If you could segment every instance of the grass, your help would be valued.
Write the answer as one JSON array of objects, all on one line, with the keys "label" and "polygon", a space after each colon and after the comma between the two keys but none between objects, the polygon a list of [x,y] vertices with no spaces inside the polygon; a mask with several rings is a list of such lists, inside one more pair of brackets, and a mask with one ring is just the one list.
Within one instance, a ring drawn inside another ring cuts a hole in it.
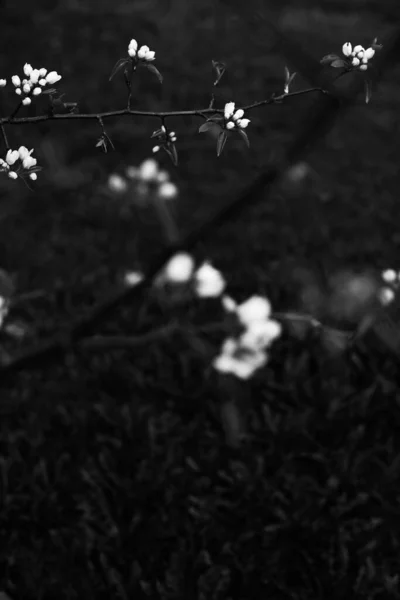
[{"label": "grass", "polygon": [[[183,328],[143,348],[95,352],[82,348],[55,365],[22,372],[2,384],[0,403],[0,588],[11,600],[65,598],[289,599],[398,598],[399,510],[398,480],[400,407],[398,368],[393,356],[370,343],[358,354],[332,357],[316,338],[298,340],[288,332],[274,344],[268,366],[248,383],[232,388],[209,370],[209,358],[222,340],[218,335],[198,339],[191,329]],[[284,185],[197,247],[198,254],[209,257],[228,279],[230,295],[240,301],[255,293],[267,294],[276,310],[299,310],[302,293],[295,275],[299,265],[312,277],[349,268],[381,270],[398,264],[397,149],[399,70],[396,64],[387,70],[369,105],[352,107],[320,143],[303,157],[319,176],[312,186],[292,195]],[[8,130],[13,147],[31,146],[44,168],[34,192],[2,182],[1,267],[16,275],[18,294],[44,288],[45,295],[14,306],[13,318],[29,325],[27,340],[3,346],[12,351],[51,335],[114,288],[122,271],[144,266],[161,244],[158,224],[147,217],[145,229],[137,213],[121,215],[120,207],[101,192],[109,174],[150,155],[156,121],[123,120],[106,126],[116,146],[115,153],[100,155],[94,147],[99,132],[94,123],[67,128],[57,124]],[[119,0],[112,11],[101,2],[95,15],[74,2],[10,8],[0,41],[2,78],[21,70],[26,60],[61,72],[64,92],[88,111],[122,106],[126,99],[121,81],[107,82],[110,71],[133,36],[158,51],[157,65],[166,79],[162,87],[146,73],[141,74],[134,106],[150,110],[200,107],[208,105],[212,58],[228,62],[218,102],[235,99],[238,105],[266,97],[281,81],[285,59],[261,28],[249,28],[244,19],[213,12],[211,3],[189,9],[177,2],[130,3]],[[279,156],[293,135],[301,112],[313,105],[308,96],[287,105],[252,112],[250,153],[238,139],[218,159],[208,138],[196,135],[197,119],[171,123],[178,133],[180,167],[163,162],[180,189],[179,220],[190,227],[224,195],[230,196],[249,183],[270,158]],[[384,36],[388,24],[371,13],[333,13],[327,10],[301,10],[285,4],[276,13],[277,23],[316,58],[339,49],[344,41]],[[167,325],[175,315],[149,297],[138,315],[126,305],[104,324],[99,333],[133,335]],[[183,316],[198,327],[218,319],[218,305],[212,301],[188,307]],[[235,427],[246,429],[242,444],[235,443]],[[209,30],[216,17],[218,30],[209,45]],[[307,85],[299,75],[297,86]]]}]

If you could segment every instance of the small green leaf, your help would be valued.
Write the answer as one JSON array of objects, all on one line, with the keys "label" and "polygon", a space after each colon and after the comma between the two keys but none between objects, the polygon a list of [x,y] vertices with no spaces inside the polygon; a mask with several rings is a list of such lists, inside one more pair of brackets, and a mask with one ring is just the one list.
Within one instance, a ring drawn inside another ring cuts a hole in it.
[{"label": "small green leaf", "polygon": [[163,80],[163,77],[156,67],[152,64],[144,63],[139,63],[141,64],[149,70],[156,75],[160,83],[162,84]]},{"label": "small green leaf", "polygon": [[223,130],[219,133],[217,141],[217,156],[219,157],[221,154],[225,145],[227,138],[227,132],[224,130]]},{"label": "small green leaf", "polygon": [[117,72],[130,62],[130,59],[128,58],[122,58],[118,60],[114,67],[110,76],[109,81],[111,81],[114,76],[115,76]]},{"label": "small green leaf", "polygon": [[330,66],[334,68],[342,68],[346,66],[346,62],[342,59],[341,60],[340,58],[333,61]]},{"label": "small green leaf", "polygon": [[209,131],[215,128],[216,124],[208,121],[206,123],[202,124],[199,128],[198,132],[200,133]]},{"label": "small green leaf", "polygon": [[370,80],[366,80],[364,81],[365,95],[365,101],[367,105],[370,101],[372,96],[372,83]]},{"label": "small green leaf", "polygon": [[338,55],[334,54],[327,54],[329,55],[325,55],[320,61],[321,64],[325,65],[329,65],[334,61],[339,59],[340,61],[340,57]]},{"label": "small green leaf", "polygon": [[164,148],[167,153],[170,157],[174,165],[177,166],[178,164],[178,156],[175,144],[170,143],[168,146],[164,146]]},{"label": "small green leaf", "polygon": [[245,131],[244,130],[239,128],[237,131],[239,131],[238,132],[244,140],[248,148],[250,148],[250,143],[247,135]]}]

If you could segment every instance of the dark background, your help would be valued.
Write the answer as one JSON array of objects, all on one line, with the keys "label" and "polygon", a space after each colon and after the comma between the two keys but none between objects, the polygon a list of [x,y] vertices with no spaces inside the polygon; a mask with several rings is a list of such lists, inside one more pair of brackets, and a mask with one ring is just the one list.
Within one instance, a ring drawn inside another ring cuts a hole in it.
[{"label": "dark background", "polygon": [[[1,390],[1,440],[0,587],[13,598],[333,598],[354,597],[389,598],[390,578],[397,573],[399,515],[397,475],[399,403],[395,368],[379,380],[376,373],[348,379],[324,370],[315,383],[315,355],[305,344],[278,347],[266,379],[247,386],[248,422],[253,438],[244,450],[228,448],[221,426],[206,415],[204,406],[217,395],[204,384],[204,366],[175,341],[131,355],[75,356],[55,365],[17,374]],[[228,64],[217,93],[217,107],[232,100],[241,106],[282,91],[285,64],[298,72],[293,90],[309,86],[298,64],[291,64],[273,34],[252,16],[264,3],[188,2],[182,0],[1,3],[0,76],[9,79],[27,62],[63,75],[56,87],[86,113],[125,107],[126,93],[122,78],[107,79],[132,37],[156,51],[156,65],[165,78],[162,86],[144,69],[135,77],[133,107],[139,110],[181,110],[208,107],[213,77],[211,59]],[[151,157],[151,133],[160,125],[156,119],[126,117],[105,122],[116,151],[105,155],[94,146],[101,132],[95,120],[6,127],[11,148],[27,145],[43,168],[31,192],[20,183],[4,179],[0,184],[0,267],[15,276],[18,293],[49,289],[38,301],[15,307],[15,317],[30,326],[28,337],[14,346],[19,351],[39,337],[50,336],[104,296],[124,270],[144,267],[161,242],[157,224],[121,217],[119,202],[103,193],[109,175]],[[296,309],[298,298],[292,267],[302,265],[312,277],[346,268],[381,270],[398,264],[399,65],[392,61],[373,90],[372,102],[365,106],[363,94],[304,158],[314,174],[302,190],[290,194],[282,185],[210,237],[200,248],[227,277],[232,295],[241,300],[254,293],[266,293],[277,310]],[[256,108],[249,116],[250,151],[241,140],[232,138],[218,159],[213,141],[198,132],[199,118],[169,120],[178,137],[179,166],[175,168],[165,154],[156,156],[180,188],[178,210],[181,227],[193,227],[216,203],[243,190],[271,161],[280,157],[317,98],[308,94],[276,106]],[[398,21],[399,9],[375,2],[330,2],[269,2],[276,26],[315,59],[340,50],[344,41],[368,46],[375,36],[382,42]],[[129,332],[128,309],[105,327],[114,332]],[[6,115],[15,107],[11,84],[1,91],[1,111]],[[143,331],[164,320],[159,313],[142,321]],[[45,99],[40,97],[35,105],[19,114],[40,114]],[[56,284],[64,286],[58,295],[49,293]]]}]

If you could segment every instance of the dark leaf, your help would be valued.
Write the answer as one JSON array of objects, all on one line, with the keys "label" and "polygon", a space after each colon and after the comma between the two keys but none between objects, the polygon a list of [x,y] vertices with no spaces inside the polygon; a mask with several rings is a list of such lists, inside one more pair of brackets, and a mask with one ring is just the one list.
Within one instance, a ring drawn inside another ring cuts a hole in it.
[{"label": "dark leaf", "polygon": [[222,130],[219,135],[217,141],[217,156],[219,157],[221,154],[225,145],[227,138],[227,132],[224,130]]},{"label": "dark leaf", "polygon": [[370,101],[372,96],[372,83],[370,80],[366,80],[364,81],[365,95],[365,101],[367,105]]},{"label": "dark leaf", "polygon": [[238,132],[244,140],[247,146],[250,148],[250,143],[247,135],[245,131],[244,130],[239,128],[237,131],[239,131]]},{"label": "dark leaf", "polygon": [[170,157],[174,165],[177,166],[178,164],[178,156],[175,144],[169,144],[168,146],[164,146],[164,148],[167,153]]},{"label": "dark leaf", "polygon": [[215,123],[207,122],[206,122],[199,127],[199,133],[204,132],[211,131],[209,130],[215,129]]},{"label": "dark leaf", "polygon": [[329,54],[325,56],[319,62],[324,65],[329,65],[334,61],[340,59],[340,58],[338,55],[334,54]]},{"label": "dark leaf", "polygon": [[342,68],[346,66],[346,62],[342,59],[337,59],[332,62],[331,63],[331,67],[338,68]]},{"label": "dark leaf", "polygon": [[111,81],[114,76],[115,76],[117,72],[127,65],[130,61],[130,59],[128,58],[122,58],[118,60],[114,67],[110,76],[109,81]]},{"label": "dark leaf", "polygon": [[160,83],[164,82],[163,81],[163,77],[156,67],[152,64],[144,63],[142,63],[146,68],[156,75]]}]

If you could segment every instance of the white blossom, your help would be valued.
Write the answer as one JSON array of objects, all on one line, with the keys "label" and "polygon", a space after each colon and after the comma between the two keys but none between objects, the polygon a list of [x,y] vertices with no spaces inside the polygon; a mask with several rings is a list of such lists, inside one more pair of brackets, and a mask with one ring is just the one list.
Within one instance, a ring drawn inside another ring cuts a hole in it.
[{"label": "white blossom", "polygon": [[356,57],[355,56],[352,60],[352,65],[355,66],[359,66],[360,64],[360,60]]},{"label": "white blossom", "polygon": [[27,97],[22,100],[22,104],[26,106],[30,105],[31,103],[32,102],[30,97]]},{"label": "white blossom", "polygon": [[127,190],[128,186],[127,182],[124,178],[117,174],[111,174],[108,179],[108,186],[110,190],[116,193],[123,193]]},{"label": "white blossom", "polygon": [[29,77],[33,69],[31,65],[27,63],[24,64],[23,70],[26,76]]},{"label": "white blossom", "polygon": [[266,352],[248,351],[242,351],[237,341],[232,338],[228,338],[223,345],[220,354],[214,359],[213,364],[214,368],[220,372],[233,374],[242,379],[249,379],[254,373],[257,370],[266,364],[268,358]]},{"label": "white blossom", "polygon": [[29,94],[31,90],[31,87],[28,83],[23,86],[23,90],[25,94]]},{"label": "white blossom", "polygon": [[48,84],[52,85],[58,82],[62,77],[56,71],[52,71],[46,75],[46,80]]},{"label": "white blossom", "polygon": [[268,300],[263,297],[254,295],[246,301],[241,304],[237,307],[237,312],[239,319],[243,325],[248,326],[254,322],[268,319],[271,313],[271,306]]},{"label": "white blossom", "polygon": [[139,170],[139,174],[140,178],[144,181],[150,181],[155,179],[157,175],[158,169],[158,163],[153,159],[146,159],[141,165]]},{"label": "white blossom", "polygon": [[220,272],[209,263],[205,262],[196,272],[194,278],[195,292],[200,297],[216,297],[221,296],[226,286],[226,282]]},{"label": "white blossom", "polygon": [[237,120],[242,118],[244,114],[244,110],[243,109],[239,109],[234,113],[233,118],[235,120]]},{"label": "white blossom", "polygon": [[5,87],[7,82],[6,79],[0,79],[0,87]]},{"label": "white blossom", "polygon": [[158,193],[159,197],[167,199],[177,196],[178,192],[176,185],[171,182],[167,181],[162,183],[161,184],[158,189]]},{"label": "white blossom", "polygon": [[9,165],[13,165],[19,158],[19,154],[18,151],[13,151],[10,149],[9,149],[6,156],[6,161]]},{"label": "white blossom", "polygon": [[235,124],[231,121],[228,121],[226,125],[226,129],[231,130],[235,128]]},{"label": "white blossom", "polygon": [[154,51],[150,51],[149,46],[145,45],[138,50],[137,54],[139,59],[150,62],[154,60],[155,60],[155,53]]},{"label": "white blossom", "polygon": [[352,51],[352,46],[350,42],[346,42],[342,47],[342,51],[344,55],[344,56],[348,57],[351,55]]},{"label": "white blossom", "polygon": [[395,293],[391,288],[385,287],[380,290],[379,294],[379,298],[382,304],[385,306],[389,304],[393,301],[395,297]]},{"label": "white blossom", "polygon": [[17,75],[13,75],[11,79],[14,86],[16,87],[20,87],[21,85],[21,81],[19,76]]},{"label": "white blossom", "polygon": [[226,103],[224,109],[224,116],[226,120],[228,120],[233,116],[235,109],[235,103],[233,102],[228,102],[230,103]]},{"label": "white blossom", "polygon": [[387,283],[394,283],[398,281],[398,275],[394,269],[388,269],[382,272],[382,279]]},{"label": "white blossom", "polygon": [[41,88],[37,87],[35,88],[34,88],[33,92],[32,92],[34,96],[40,95],[42,91]]},{"label": "white blossom", "polygon": [[30,173],[29,175],[30,179],[35,181],[36,179],[37,181],[37,174],[35,173]]},{"label": "white blossom", "polygon": [[192,276],[194,269],[194,261],[191,255],[185,252],[181,252],[172,257],[167,264],[163,272],[163,274],[168,281],[175,283],[184,283],[190,280]]},{"label": "white blossom", "polygon": [[30,82],[35,85],[36,84],[38,83],[40,77],[39,70],[37,69],[33,69],[30,75]]},{"label": "white blossom", "polygon": [[23,167],[28,170],[29,169],[37,164],[37,159],[34,158],[30,156],[28,156],[24,158],[22,162]]},{"label": "white blossom", "polygon": [[375,54],[375,50],[371,47],[367,49],[366,49],[364,53],[364,58],[367,58],[365,59],[370,60]]},{"label": "white blossom", "polygon": [[17,179],[18,176],[16,172],[12,171],[9,171],[8,176],[9,178],[13,179]]},{"label": "white blossom", "polygon": [[354,47],[353,52],[352,54],[355,55],[361,51],[364,51],[364,48],[360,45],[358,45]]},{"label": "white blossom", "polygon": [[47,73],[47,69],[45,68],[40,68],[39,71],[39,76],[40,78],[44,78],[45,77]]},{"label": "white blossom", "polygon": [[20,88],[16,88],[15,92],[17,95],[21,95],[22,93],[21,89]]},{"label": "white blossom", "polygon": [[240,119],[238,122],[238,126],[242,129],[246,128],[250,122],[250,120],[246,118],[244,119]]}]

